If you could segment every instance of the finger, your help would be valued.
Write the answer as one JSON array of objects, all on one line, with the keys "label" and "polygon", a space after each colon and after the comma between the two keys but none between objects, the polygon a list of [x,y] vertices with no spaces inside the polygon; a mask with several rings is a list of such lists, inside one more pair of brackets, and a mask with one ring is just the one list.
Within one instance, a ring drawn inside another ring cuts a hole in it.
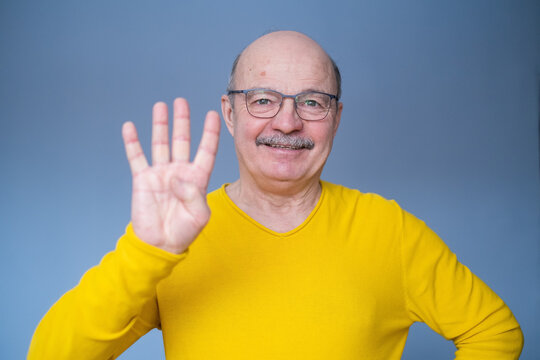
[{"label": "finger", "polygon": [[122,134],[124,142],[127,157],[133,177],[139,173],[147,168],[148,164],[145,156],[143,152],[140,144],[135,126],[132,122],[125,122],[122,128]]},{"label": "finger", "polygon": [[152,143],[152,161],[154,165],[169,163],[169,149],[168,126],[168,114],[167,105],[162,102],[158,102],[153,106]]},{"label": "finger", "polygon": [[174,102],[174,117],[173,124],[172,147],[172,160],[176,162],[184,161],[185,162],[189,161],[190,153],[190,114],[188,102],[184,99],[178,97]]},{"label": "finger", "polygon": [[194,165],[205,172],[209,176],[213,168],[218,148],[220,125],[220,118],[216,111],[209,111],[205,119],[204,129],[201,141],[199,145],[197,153],[194,160]]}]

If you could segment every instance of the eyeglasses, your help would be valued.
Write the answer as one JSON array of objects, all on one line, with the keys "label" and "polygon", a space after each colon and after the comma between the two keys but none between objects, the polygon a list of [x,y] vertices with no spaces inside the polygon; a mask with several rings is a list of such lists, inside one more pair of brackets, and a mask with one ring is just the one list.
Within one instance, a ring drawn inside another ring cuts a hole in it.
[{"label": "eyeglasses", "polygon": [[276,91],[267,89],[249,89],[245,90],[229,90],[227,95],[245,93],[246,106],[249,113],[253,116],[259,118],[271,118],[277,115],[281,107],[284,98],[289,98],[294,99],[294,104],[296,112],[301,119],[306,120],[322,120],[327,116],[333,99],[339,100],[336,95],[315,91],[304,92],[294,95],[286,95]]}]

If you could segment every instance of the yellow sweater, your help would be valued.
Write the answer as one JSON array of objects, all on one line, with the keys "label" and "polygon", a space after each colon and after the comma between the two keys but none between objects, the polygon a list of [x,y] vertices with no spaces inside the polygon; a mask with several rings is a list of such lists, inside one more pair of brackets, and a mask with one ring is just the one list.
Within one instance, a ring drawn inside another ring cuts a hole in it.
[{"label": "yellow sweater", "polygon": [[38,326],[30,347],[28,359],[107,359],[116,357],[143,334],[156,327],[162,328],[167,359],[192,360],[225,359],[334,359],[400,359],[409,328],[414,321],[421,321],[457,345],[457,359],[517,359],[524,341],[521,331],[511,312],[499,297],[457,260],[441,240],[422,221],[403,211],[394,201],[323,182],[321,198],[309,217],[298,228],[286,233],[277,233],[261,226],[244,213],[228,198],[223,187],[207,196],[212,213],[210,221],[186,254],[174,255],[148,245],[137,238],[129,225],[116,250],[106,255],[100,264],[86,272],[78,286],[67,293],[53,306]]}]

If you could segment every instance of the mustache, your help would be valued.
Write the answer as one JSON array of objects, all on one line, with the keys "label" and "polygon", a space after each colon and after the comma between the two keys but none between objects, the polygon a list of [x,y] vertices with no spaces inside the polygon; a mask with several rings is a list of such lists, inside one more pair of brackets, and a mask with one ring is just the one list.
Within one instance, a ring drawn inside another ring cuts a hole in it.
[{"label": "mustache", "polygon": [[294,136],[283,134],[276,134],[269,136],[261,136],[257,137],[255,142],[257,146],[261,145],[265,145],[274,147],[278,147],[296,149],[306,149],[311,150],[315,145],[313,140],[309,138]]}]

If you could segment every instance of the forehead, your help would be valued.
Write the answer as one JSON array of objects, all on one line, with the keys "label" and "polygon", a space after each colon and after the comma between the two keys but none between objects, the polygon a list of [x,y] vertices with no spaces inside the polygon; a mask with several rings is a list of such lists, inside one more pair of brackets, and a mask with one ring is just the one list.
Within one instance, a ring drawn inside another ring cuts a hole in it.
[{"label": "forehead", "polygon": [[255,88],[262,87],[275,89],[287,93],[295,93],[307,90],[316,90],[328,92],[336,92],[332,65],[327,55],[318,44],[308,38],[297,36],[277,36],[269,39],[260,39],[249,46],[240,57],[235,74],[235,84],[237,88]]}]

